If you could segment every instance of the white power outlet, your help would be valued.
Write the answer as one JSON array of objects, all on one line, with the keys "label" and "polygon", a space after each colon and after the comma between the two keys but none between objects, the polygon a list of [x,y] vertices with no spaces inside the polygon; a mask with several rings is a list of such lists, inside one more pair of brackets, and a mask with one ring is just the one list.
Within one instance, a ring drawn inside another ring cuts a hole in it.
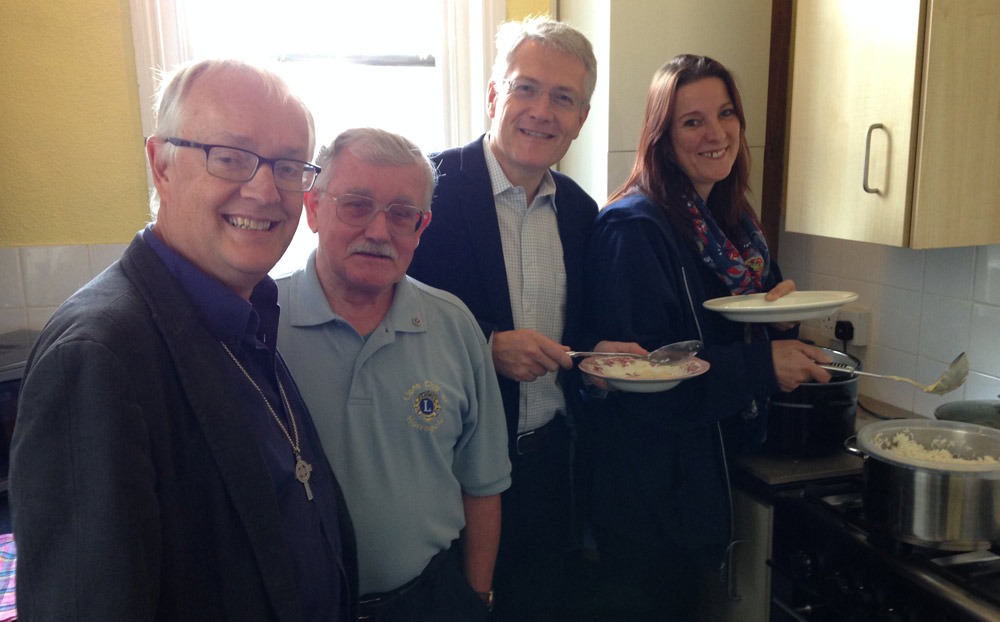
[{"label": "white power outlet", "polygon": [[835,339],[835,326],[837,319],[837,314],[835,313],[820,319],[820,332],[822,336],[832,340]]},{"label": "white power outlet", "polygon": [[853,337],[849,342],[856,346],[864,346],[868,345],[871,337],[871,325],[872,321],[870,308],[861,305],[851,304],[843,307],[837,312],[837,320],[851,322],[853,326]]},{"label": "white power outlet", "polygon": [[832,340],[838,339],[835,333],[836,321],[846,321],[851,323],[853,328],[853,336],[849,343],[855,346],[867,346],[871,338],[871,309],[862,305],[851,304],[840,308],[836,313],[820,319],[820,331],[822,336]]}]

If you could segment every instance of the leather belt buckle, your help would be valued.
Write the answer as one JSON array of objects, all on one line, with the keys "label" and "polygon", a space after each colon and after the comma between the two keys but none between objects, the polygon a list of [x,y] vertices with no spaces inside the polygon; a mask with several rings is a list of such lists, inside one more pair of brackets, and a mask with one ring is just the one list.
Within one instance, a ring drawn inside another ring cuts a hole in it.
[{"label": "leather belt buckle", "polygon": [[537,440],[536,438],[538,430],[532,430],[527,432],[519,434],[516,439],[516,450],[518,455],[522,455],[537,450]]},{"label": "leather belt buckle", "polygon": [[516,438],[515,447],[518,455],[523,455],[535,452],[545,448],[550,438],[550,431],[547,423],[545,426],[519,434]]}]

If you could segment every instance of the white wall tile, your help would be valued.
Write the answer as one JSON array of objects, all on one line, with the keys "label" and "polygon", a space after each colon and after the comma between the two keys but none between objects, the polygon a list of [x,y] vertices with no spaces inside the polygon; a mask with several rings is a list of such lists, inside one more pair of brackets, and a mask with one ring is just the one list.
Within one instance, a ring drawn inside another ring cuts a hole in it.
[{"label": "white wall tile", "polygon": [[977,304],[973,304],[970,331],[970,340],[967,352],[970,360],[970,366],[975,370],[986,373],[1000,376],[1000,307]]},{"label": "white wall tile", "polygon": [[53,246],[49,247],[21,247],[21,257],[26,296],[27,307],[58,306],[91,278],[89,255],[86,246]]},{"label": "white wall tile", "polygon": [[27,326],[27,320],[26,309],[22,308],[16,309],[0,309],[0,333],[23,329]]},{"label": "white wall tile", "polygon": [[972,400],[987,399],[995,399],[1000,396],[1000,378],[992,375],[986,375],[973,371],[971,371],[964,387],[964,398]]},{"label": "white wall tile", "polygon": [[964,247],[960,248],[934,249],[925,251],[924,292],[969,300],[972,295],[976,256],[975,247]]},{"label": "white wall tile", "polygon": [[21,275],[19,253],[17,248],[0,248],[0,309],[6,310],[13,309],[20,309],[25,306],[24,291]]},{"label": "white wall tile", "polygon": [[919,353],[921,357],[941,362],[949,362],[958,354],[968,349],[971,324],[972,303],[967,299],[963,300],[926,294],[922,297],[922,304],[919,341]]},{"label": "white wall tile", "polygon": [[59,306],[51,306],[49,307],[29,307],[27,310],[27,328],[35,330],[41,330],[45,325]]},{"label": "white wall tile", "polygon": [[843,241],[817,236],[808,236],[808,242],[805,255],[806,267],[810,272],[837,277],[841,275],[841,266]]},{"label": "white wall tile", "polygon": [[878,311],[882,287],[877,283],[852,279],[845,277],[839,280],[840,287],[845,291],[853,292],[859,295],[858,300],[851,304],[858,305],[868,308],[873,314]]},{"label": "white wall tile", "polygon": [[833,290],[837,291],[841,290],[840,281],[839,277],[832,275],[821,274],[810,272],[806,276],[804,285],[796,282],[796,288],[803,291],[808,290]]},{"label": "white wall tile", "polygon": [[885,262],[882,273],[884,284],[903,289],[922,290],[924,273],[924,251],[891,247],[885,247],[883,258]]},{"label": "white wall tile", "polygon": [[[875,373],[901,376],[914,377],[917,367],[917,357],[913,354],[883,347],[868,347],[868,358],[865,362],[865,370]],[[893,380],[872,378],[865,378],[859,388],[862,393],[875,399],[898,407],[907,410],[913,410],[915,388],[910,385]]]},{"label": "white wall tile", "polygon": [[124,244],[105,244],[101,245],[89,245],[88,249],[90,260],[91,276],[95,276],[119,259],[126,249],[128,245]]},{"label": "white wall tile", "polygon": [[921,299],[921,294],[916,291],[891,287],[882,287],[877,305],[879,310],[878,328],[876,338],[876,343],[886,347],[916,355],[919,351]]},{"label": "white wall tile", "polygon": [[883,276],[885,247],[879,245],[845,241],[842,255],[841,276],[847,278],[874,283],[881,283]]},{"label": "white wall tile", "polygon": [[977,247],[973,299],[978,302],[1000,305],[1000,245]]},{"label": "white wall tile", "polygon": [[808,240],[812,237],[801,234],[786,232],[781,232],[779,236],[779,253],[778,262],[782,270],[786,271],[789,267],[794,266],[800,270],[805,271],[807,268],[805,259],[808,245]]}]

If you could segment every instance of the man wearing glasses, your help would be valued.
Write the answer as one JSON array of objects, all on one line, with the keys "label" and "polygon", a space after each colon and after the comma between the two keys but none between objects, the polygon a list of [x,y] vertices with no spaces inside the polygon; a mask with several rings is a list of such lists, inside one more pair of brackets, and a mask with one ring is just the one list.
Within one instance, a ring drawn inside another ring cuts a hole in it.
[{"label": "man wearing glasses", "polygon": [[312,412],[323,444],[340,478],[357,530],[362,619],[383,622],[454,622],[486,620],[492,602],[491,583],[500,530],[500,493],[510,485],[505,426],[500,394],[488,346],[471,313],[456,297],[406,277],[407,266],[430,221],[435,174],[429,160],[407,139],[378,129],[353,129],[340,134],[316,159],[323,170],[306,199],[306,219],[320,241],[304,268],[279,281],[281,314],[280,337],[290,367]]},{"label": "man wearing glasses", "polygon": [[549,169],[563,157],[586,121],[596,81],[596,59],[585,35],[565,24],[542,17],[502,24],[496,38],[497,56],[488,90],[489,133],[468,145],[432,156],[441,176],[434,202],[435,226],[424,236],[408,274],[457,295],[470,308],[490,342],[502,392],[508,428],[513,485],[502,497],[503,529],[497,567],[496,597],[498,619],[517,621],[574,619],[558,582],[569,575],[563,564],[567,552],[577,541],[571,525],[571,491],[572,427],[580,425],[578,402],[579,378],[569,372],[574,366],[566,350],[622,351],[624,344],[584,343],[582,316],[583,257],[597,210],[595,201],[569,178]]},{"label": "man wearing glasses", "polygon": [[320,168],[310,163],[314,143],[312,117],[277,76],[239,61],[204,61],[180,68],[161,91],[156,132],[145,144],[155,187],[155,222],[139,232],[120,260],[75,294],[53,315],[30,356],[12,448],[11,502],[18,553],[17,604],[21,620],[221,621],[347,621],[356,618],[357,584],[354,536],[342,493],[322,449],[308,410],[275,347],[277,332],[277,288],[267,274],[289,244],[300,217],[304,192],[310,189]]}]

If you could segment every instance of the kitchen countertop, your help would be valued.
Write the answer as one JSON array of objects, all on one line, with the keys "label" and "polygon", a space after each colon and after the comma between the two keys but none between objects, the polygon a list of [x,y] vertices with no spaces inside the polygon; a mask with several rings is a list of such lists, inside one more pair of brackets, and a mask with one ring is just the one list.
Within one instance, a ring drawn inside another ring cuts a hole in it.
[{"label": "kitchen countertop", "polygon": [[[828,456],[814,458],[771,455],[763,453],[741,456],[735,460],[736,468],[767,486],[777,486],[807,481],[844,477],[861,474],[863,461],[861,457],[849,453],[845,450],[835,452]],[[856,419],[856,428],[881,420],[858,407]],[[907,416],[896,408],[892,417]],[[887,411],[880,407],[879,412]]]}]

